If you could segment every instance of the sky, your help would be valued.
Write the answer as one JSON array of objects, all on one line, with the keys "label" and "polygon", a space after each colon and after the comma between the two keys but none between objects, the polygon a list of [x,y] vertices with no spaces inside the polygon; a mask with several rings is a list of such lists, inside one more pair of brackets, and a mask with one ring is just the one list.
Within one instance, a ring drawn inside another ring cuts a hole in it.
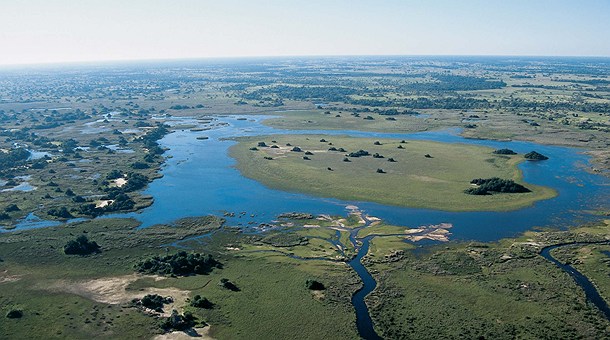
[{"label": "sky", "polygon": [[321,0],[25,0],[0,0],[0,65],[90,61],[265,56],[366,55],[453,55],[610,56],[610,0]]}]

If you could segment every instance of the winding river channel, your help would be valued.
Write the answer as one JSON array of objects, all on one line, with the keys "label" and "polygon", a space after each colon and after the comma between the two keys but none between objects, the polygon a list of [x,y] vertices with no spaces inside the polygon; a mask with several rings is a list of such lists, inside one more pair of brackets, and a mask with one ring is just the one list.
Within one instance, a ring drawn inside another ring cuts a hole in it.
[{"label": "winding river channel", "polygon": [[610,244],[609,240],[601,242],[578,242],[554,245],[545,247],[541,250],[540,255],[553,263],[571,276],[577,284],[584,290],[587,300],[597,307],[610,322],[610,308],[605,300],[601,296],[592,282],[584,275],[577,270],[572,265],[562,263],[551,255],[552,250],[562,247],[572,247],[596,244]]}]

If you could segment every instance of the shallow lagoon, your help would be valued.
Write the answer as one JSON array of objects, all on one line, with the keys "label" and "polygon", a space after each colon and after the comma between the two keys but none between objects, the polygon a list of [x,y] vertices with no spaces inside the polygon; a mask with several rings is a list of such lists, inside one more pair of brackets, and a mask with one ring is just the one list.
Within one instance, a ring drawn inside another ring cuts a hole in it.
[{"label": "shallow lagoon", "polygon": [[[310,130],[301,131],[281,130],[262,125],[261,121],[270,117],[260,116],[228,116],[211,123],[214,128],[202,132],[182,130],[169,134],[159,142],[170,149],[167,153],[168,158],[162,170],[164,177],[153,181],[145,192],[156,200],[152,206],[138,213],[114,215],[135,217],[142,222],[144,227],[159,223],[168,223],[183,217],[213,214],[221,215],[226,211],[234,212],[236,217],[228,217],[228,222],[233,225],[249,226],[271,221],[280,213],[292,211],[345,215],[347,205],[355,205],[370,215],[382,218],[390,223],[410,227],[448,222],[455,226],[451,229],[453,239],[469,239],[487,241],[512,236],[537,226],[567,226],[599,218],[584,211],[593,210],[610,201],[610,186],[607,178],[584,171],[589,159],[577,149],[514,141],[508,142],[466,139],[457,135],[459,129],[417,133],[379,133],[375,132]],[[488,146],[494,148],[510,148],[521,154],[534,150],[551,157],[545,162],[525,162],[520,165],[526,182],[551,187],[558,191],[559,196],[553,199],[537,202],[534,206],[510,212],[454,212],[386,206],[369,202],[357,202],[315,197],[270,189],[255,181],[244,177],[234,168],[235,160],[228,156],[228,148],[236,142],[226,138],[270,134],[309,134],[346,135],[361,137],[429,140],[450,143],[463,143]],[[208,140],[196,140],[200,136],[208,136]],[[199,123],[188,119],[180,123]]]}]

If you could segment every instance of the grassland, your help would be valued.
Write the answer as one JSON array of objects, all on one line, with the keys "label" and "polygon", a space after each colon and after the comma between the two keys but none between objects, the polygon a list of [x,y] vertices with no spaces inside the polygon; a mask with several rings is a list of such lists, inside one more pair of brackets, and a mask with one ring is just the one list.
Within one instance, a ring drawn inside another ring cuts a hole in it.
[{"label": "grassland", "polygon": [[[149,338],[161,332],[160,320],[141,311],[130,304],[131,298],[151,293],[173,296],[179,311],[191,311],[198,319],[212,325],[207,335],[222,339],[283,338],[327,338],[352,339],[356,337],[355,320],[349,299],[357,281],[344,264],[325,261],[301,262],[279,254],[242,252],[227,249],[228,245],[250,242],[249,237],[241,236],[230,229],[220,229],[220,219],[205,218],[172,226],[159,226],[138,230],[133,220],[107,219],[36,230],[0,234],[0,326],[3,338],[111,338],[122,339]],[[223,263],[223,268],[214,270],[211,274],[176,278],[161,278],[153,276],[134,275],[134,264],[144,258],[179,250],[169,244],[182,240],[194,251],[210,253]],[[85,257],[64,255],[61,249],[65,242],[84,232],[102,247],[102,253]],[[216,306],[209,310],[189,307],[184,299],[197,294],[207,297]],[[305,280],[315,278],[323,282],[328,288],[323,295],[314,295],[305,288]],[[240,288],[239,293],[223,289],[218,284],[221,278],[228,278]],[[188,238],[214,231],[215,235],[206,245]],[[21,309],[25,315],[19,319],[10,319],[3,317],[10,309]]]},{"label": "grassland", "polygon": [[[496,243],[458,243],[434,247],[419,252],[401,252],[401,259],[373,256],[369,253],[367,266],[374,274],[379,286],[367,299],[377,329],[384,338],[416,338],[420,339],[457,338],[483,338],[503,339],[526,338],[604,338],[610,335],[610,324],[599,311],[586,302],[584,293],[574,282],[570,276],[536,253],[544,245],[563,242],[610,239],[610,231],[606,223],[590,227],[594,232],[577,229],[565,232],[530,232],[516,239],[506,239]],[[603,292],[607,287],[608,265],[597,256],[591,256],[579,265]],[[385,247],[385,251],[404,249],[399,243]],[[576,248],[579,254],[589,254],[589,246]],[[597,246],[598,251],[608,248]]]},{"label": "grassland", "polygon": [[[492,154],[492,148],[422,141],[380,140],[339,136],[307,135],[284,135],[275,136],[239,138],[240,143],[231,148],[230,153],[238,162],[237,167],[243,174],[273,188],[347,200],[371,201],[390,205],[456,211],[497,210],[510,210],[525,207],[538,200],[550,198],[555,195],[553,190],[525,183],[533,192],[518,194],[497,194],[486,196],[467,195],[463,191],[470,187],[469,181],[475,178],[501,177],[521,182],[521,172],[517,167],[523,156],[506,157]],[[343,161],[347,154],[361,149],[368,151],[371,155],[378,153],[385,158],[363,157],[347,157],[351,162]],[[346,152],[328,151],[332,147],[338,149],[343,148]],[[265,142],[268,147],[256,147],[259,141]],[[291,151],[294,146],[301,148],[302,152]],[[381,169],[386,173],[378,173],[376,169]],[[396,162],[388,162],[391,157]]]},{"label": "grassland", "polygon": [[[335,229],[341,218],[294,221],[294,226],[258,234],[244,234],[231,227],[223,227],[221,219],[205,217],[179,221],[174,225],[137,229],[136,221],[123,219],[103,219],[49,228],[0,234],[0,306],[3,315],[12,309],[23,310],[24,316],[19,319],[0,318],[0,328],[5,338],[150,338],[162,332],[159,325],[163,317],[148,314],[131,304],[131,299],[150,294],[172,296],[175,301],[171,308],[193,313],[200,324],[206,323],[205,334],[220,339],[285,338],[307,339],[318,338],[357,339],[351,295],[360,285],[358,278],[344,262],[339,261],[337,248],[330,241],[348,242]],[[376,236],[363,262],[378,282],[378,287],[367,299],[377,331],[386,338],[527,338],[566,337],[603,338],[610,335],[610,323],[585,301],[583,293],[570,277],[537,254],[542,246],[565,242],[610,239],[609,224],[600,224],[568,231],[529,232],[518,238],[492,243],[448,243],[423,249],[399,236]],[[207,275],[167,277],[134,274],[134,264],[144,258],[175,252],[185,247],[190,251],[211,254],[223,264]],[[102,253],[84,257],[64,255],[61,250],[63,243],[84,232],[102,246]],[[605,262],[583,260],[583,270],[604,292],[607,287],[603,280],[609,273]],[[360,235],[400,233],[399,229],[380,222],[363,229]],[[189,306],[187,299],[196,295],[204,296],[215,305],[211,310]],[[309,278],[325,283],[325,291],[308,291],[304,283]],[[237,293],[218,286],[221,278],[227,278],[240,289]],[[329,259],[300,260],[292,255]],[[589,253],[585,246],[578,254]]]}]

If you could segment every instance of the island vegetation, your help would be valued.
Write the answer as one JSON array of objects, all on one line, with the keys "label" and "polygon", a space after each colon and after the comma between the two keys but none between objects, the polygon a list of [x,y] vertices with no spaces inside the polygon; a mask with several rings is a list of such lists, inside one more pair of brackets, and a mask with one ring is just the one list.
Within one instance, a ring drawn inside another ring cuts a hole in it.
[{"label": "island vegetation", "polygon": [[[524,186],[517,165],[524,159],[513,155],[492,153],[491,149],[484,147],[423,141],[382,140],[341,136],[282,135],[272,137],[282,144],[290,143],[312,153],[307,161],[290,152],[290,148],[262,149],[254,152],[250,149],[261,137],[249,137],[239,138],[239,143],[230,149],[230,153],[237,161],[237,168],[245,175],[274,188],[348,200],[371,201],[398,206],[415,207],[460,211],[485,210],[511,210],[527,206],[538,200],[554,197],[553,189],[532,185]],[[487,183],[477,183],[477,188],[472,188],[471,178],[489,178]],[[344,152],[330,152],[325,149],[330,142],[337,151],[341,147]],[[519,193],[519,195],[486,195],[492,192]],[[271,157],[274,162],[267,162]],[[324,139],[325,143],[317,142]]]}]

